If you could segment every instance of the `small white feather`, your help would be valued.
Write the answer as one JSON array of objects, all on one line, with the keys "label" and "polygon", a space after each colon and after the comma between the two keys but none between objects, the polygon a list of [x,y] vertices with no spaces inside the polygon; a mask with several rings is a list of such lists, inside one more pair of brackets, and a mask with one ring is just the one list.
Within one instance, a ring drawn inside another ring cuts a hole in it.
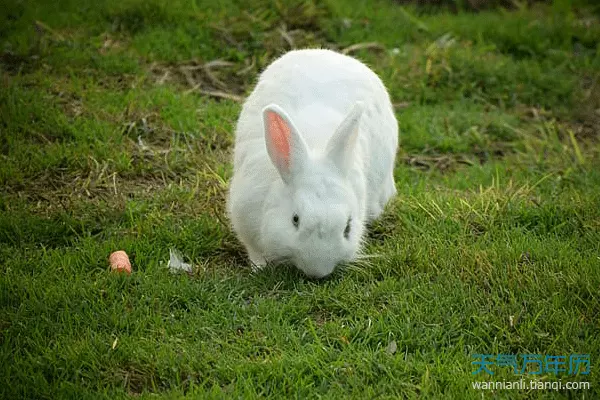
[{"label": "small white feather", "polygon": [[188,273],[192,273],[192,266],[189,264],[184,262],[182,254],[178,250],[174,249],[170,249],[170,257],[168,265],[170,272],[175,273],[183,271]]}]

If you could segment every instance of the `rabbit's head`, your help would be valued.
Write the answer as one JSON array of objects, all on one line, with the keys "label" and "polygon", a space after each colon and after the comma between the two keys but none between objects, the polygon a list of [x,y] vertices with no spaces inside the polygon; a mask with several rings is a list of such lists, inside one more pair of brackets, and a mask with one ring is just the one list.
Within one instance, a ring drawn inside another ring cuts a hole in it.
[{"label": "rabbit's head", "polygon": [[358,146],[359,124],[363,109],[362,104],[357,103],[334,132],[324,151],[317,153],[308,148],[302,136],[286,112],[274,103],[262,109],[266,144],[269,156],[281,177],[267,194],[260,240],[269,261],[290,261],[308,276],[321,278],[331,274],[338,264],[353,260],[358,252],[364,227],[365,210],[364,199],[364,185],[359,166],[361,162]]}]

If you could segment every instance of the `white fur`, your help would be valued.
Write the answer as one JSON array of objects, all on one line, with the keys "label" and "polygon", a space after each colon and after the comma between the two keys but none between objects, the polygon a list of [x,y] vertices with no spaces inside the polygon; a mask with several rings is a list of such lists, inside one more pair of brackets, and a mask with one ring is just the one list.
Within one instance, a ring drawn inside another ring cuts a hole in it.
[{"label": "white fur", "polygon": [[[332,51],[312,49],[289,52],[271,64],[261,75],[257,85],[245,103],[237,124],[234,160],[234,173],[230,186],[228,209],[234,230],[246,248],[250,259],[255,266],[262,267],[268,262],[290,261],[309,276],[320,278],[329,275],[339,263],[352,261],[359,251],[365,224],[380,215],[386,203],[396,192],[393,176],[394,162],[398,144],[397,124],[387,90],[375,73],[356,59]],[[268,121],[268,115],[287,124],[291,132],[289,166],[269,132],[281,132],[269,128]],[[352,219],[349,239],[343,237],[348,217]],[[300,217],[297,229],[292,222],[294,213]]]}]

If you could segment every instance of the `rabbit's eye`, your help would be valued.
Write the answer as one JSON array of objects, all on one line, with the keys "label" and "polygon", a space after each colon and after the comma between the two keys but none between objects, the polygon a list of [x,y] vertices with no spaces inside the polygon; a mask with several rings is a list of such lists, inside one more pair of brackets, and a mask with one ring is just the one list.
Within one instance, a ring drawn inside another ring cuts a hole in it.
[{"label": "rabbit's eye", "polygon": [[351,218],[348,218],[347,224],[345,228],[343,233],[344,237],[344,238],[349,239],[349,235],[351,230]]},{"label": "rabbit's eye", "polygon": [[297,229],[299,225],[299,216],[296,214],[294,214],[292,220],[292,222],[295,228]]}]

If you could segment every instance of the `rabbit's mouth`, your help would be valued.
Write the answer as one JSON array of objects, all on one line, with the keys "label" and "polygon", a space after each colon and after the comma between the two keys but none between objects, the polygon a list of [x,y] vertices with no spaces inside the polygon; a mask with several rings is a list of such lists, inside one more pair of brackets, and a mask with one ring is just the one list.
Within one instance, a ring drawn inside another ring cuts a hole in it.
[{"label": "rabbit's mouth", "polygon": [[322,264],[308,263],[304,261],[294,262],[294,265],[306,275],[310,278],[317,279],[322,279],[327,277],[333,273],[336,268],[337,264]]},{"label": "rabbit's mouth", "polygon": [[308,277],[312,279],[323,279],[328,277],[336,270],[339,263],[329,261],[323,262],[325,260],[319,260],[315,262],[314,255],[313,253],[311,259],[306,259],[302,257],[295,257],[292,255],[280,255],[268,258],[269,262],[276,265],[285,264],[292,265],[302,272]]}]

